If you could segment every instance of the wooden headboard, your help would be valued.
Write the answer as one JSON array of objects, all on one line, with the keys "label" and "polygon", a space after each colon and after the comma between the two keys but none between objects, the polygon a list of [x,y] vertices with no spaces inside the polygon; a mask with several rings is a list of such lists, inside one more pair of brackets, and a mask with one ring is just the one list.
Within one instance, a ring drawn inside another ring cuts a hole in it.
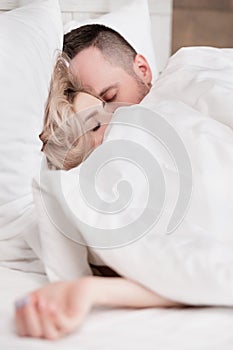
[{"label": "wooden headboard", "polygon": [[[154,46],[159,70],[161,71],[164,67],[171,52],[171,36],[172,14],[172,0],[148,0],[149,4],[152,28],[152,33]],[[127,3],[130,0],[60,0],[60,2],[64,24],[71,20],[76,19],[80,20],[90,18],[94,18],[100,15],[111,11]],[[0,12],[8,11],[26,4],[33,0],[0,0]]]}]

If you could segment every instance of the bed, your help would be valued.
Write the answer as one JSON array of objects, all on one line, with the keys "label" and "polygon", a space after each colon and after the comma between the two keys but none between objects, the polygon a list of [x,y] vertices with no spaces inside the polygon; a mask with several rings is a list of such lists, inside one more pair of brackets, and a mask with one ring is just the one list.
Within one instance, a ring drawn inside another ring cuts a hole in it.
[{"label": "bed", "polygon": [[18,338],[13,332],[12,317],[12,306],[14,298],[32,289],[36,288],[46,282],[46,278],[37,274],[27,273],[2,268],[0,269],[1,287],[1,300],[4,300],[1,307],[1,316],[0,343],[1,349],[7,349],[11,350],[20,349],[40,349],[47,350],[54,348],[72,350],[77,348],[81,350],[100,349],[124,350],[135,349],[140,349],[153,350],[157,348],[164,350],[176,349],[183,350],[198,350],[203,349],[207,350],[232,349],[232,329],[233,325],[232,310],[227,308],[189,308],[165,310],[160,309],[136,310],[99,310],[94,310],[82,328],[78,333],[56,342],[55,344],[48,341],[31,339]]},{"label": "bed", "polygon": [[[74,350],[105,349],[119,350],[140,349],[153,350],[157,348],[161,350],[203,349],[207,350],[232,349],[233,334],[232,332],[233,324],[232,309],[221,307],[208,307],[136,310],[118,309],[94,309],[82,327],[77,333],[55,343],[43,340],[20,338],[15,335],[13,320],[13,304],[15,299],[34,289],[39,287],[48,282],[47,277],[42,273],[41,266],[38,265],[38,261],[34,261],[27,249],[23,247],[24,254],[28,254],[27,268],[23,262],[23,258],[27,255],[21,257],[20,265],[13,260],[0,266],[0,279],[1,283],[0,294],[1,298],[0,317],[0,349],[13,350],[39,349],[48,350],[53,348]],[[170,30],[172,1],[168,0],[149,0],[155,48],[157,52],[157,63],[159,72],[163,69],[170,54]],[[84,19],[98,16],[115,8],[125,1],[100,1],[92,0],[84,1],[60,0],[64,23],[74,19]],[[3,257],[9,247],[11,234],[18,226],[22,225],[24,221],[11,225],[3,225],[2,221],[1,233],[4,233],[2,227],[4,226],[6,234],[1,236],[4,240],[0,242],[0,251]],[[0,0],[0,11],[5,12],[29,2],[25,0],[19,1],[14,0],[10,1]],[[37,243],[31,241],[29,235],[23,239],[33,247]],[[28,231],[35,229],[32,219],[27,227]],[[18,206],[14,203],[10,210],[17,210]],[[28,216],[33,217],[33,212],[29,211]],[[165,37],[160,36],[161,32],[165,33]],[[36,128],[37,133],[41,126]],[[9,209],[4,206],[4,210]]]}]

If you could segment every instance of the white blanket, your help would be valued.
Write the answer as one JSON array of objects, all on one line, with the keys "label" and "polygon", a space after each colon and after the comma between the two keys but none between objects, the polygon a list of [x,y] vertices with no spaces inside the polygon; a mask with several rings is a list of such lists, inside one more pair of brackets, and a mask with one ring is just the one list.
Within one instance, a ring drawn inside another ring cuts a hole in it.
[{"label": "white blanket", "polygon": [[[46,170],[41,172],[41,180],[42,196],[46,209],[42,209],[43,225],[41,236],[46,264],[60,277],[66,275],[72,277],[81,275],[77,261],[70,275],[70,270],[65,271],[62,265],[51,256],[52,241],[59,236],[65,241],[73,242],[73,253],[77,247],[77,254],[84,256],[85,246],[81,246],[74,242],[89,245],[91,254],[97,262],[107,264],[123,276],[130,278],[167,297],[186,303],[212,305],[233,305],[233,238],[232,234],[233,192],[232,180],[233,176],[233,136],[231,127],[232,115],[229,100],[233,90],[233,68],[232,53],[215,49],[198,48],[182,51],[174,57],[166,70],[149,96],[145,100],[142,107],[130,107],[118,109],[113,119],[114,123],[107,131],[104,142],[88,159],[83,165],[68,172],[51,172]],[[183,197],[181,204],[185,203],[173,221],[172,232],[167,234],[171,218],[183,187],[183,195],[188,194],[187,198]],[[55,224],[53,231],[46,229],[46,220],[51,224],[51,219]],[[143,128],[143,124],[153,126],[153,135]],[[192,170],[191,174],[185,151],[190,159]],[[191,178],[193,195],[189,196]],[[159,164],[160,172],[155,164],[155,158]],[[54,235],[48,245],[50,233]],[[151,114],[155,122],[151,124]],[[111,161],[120,156],[120,160]],[[153,214],[157,221],[153,223]],[[146,207],[146,215],[142,215]],[[139,129],[134,123],[139,123]],[[164,185],[167,193],[163,192]],[[65,260],[69,259],[67,253]]]},{"label": "white blanket", "polygon": [[196,110],[200,111],[203,116],[209,117],[217,120],[229,126],[233,127],[233,112],[232,108],[233,88],[233,49],[220,49],[209,47],[188,47],[181,49],[169,59],[168,65],[154,85],[153,90],[143,99],[142,104],[147,106],[167,99],[182,102]]}]

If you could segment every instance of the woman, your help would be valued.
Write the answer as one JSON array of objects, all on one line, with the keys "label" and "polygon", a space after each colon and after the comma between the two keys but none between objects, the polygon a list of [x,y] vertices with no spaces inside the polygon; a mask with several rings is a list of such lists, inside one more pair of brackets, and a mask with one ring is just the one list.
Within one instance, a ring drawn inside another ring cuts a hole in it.
[{"label": "woman", "polygon": [[[178,303],[168,300],[136,283],[121,277],[107,277],[88,276],[75,281],[51,283],[38,290],[34,291],[24,298],[16,302],[16,310],[15,314],[17,333],[21,336],[41,337],[48,339],[56,339],[69,333],[78,328],[88,313],[94,305],[140,308],[155,307],[168,307],[180,305]],[[101,100],[85,91],[69,72],[69,63],[67,58],[60,55],[55,66],[45,113],[44,127],[40,137],[43,143],[42,150],[46,155],[50,168],[68,170],[79,165],[90,153],[95,148],[102,143],[105,131],[114,110],[113,105],[107,105]]]}]

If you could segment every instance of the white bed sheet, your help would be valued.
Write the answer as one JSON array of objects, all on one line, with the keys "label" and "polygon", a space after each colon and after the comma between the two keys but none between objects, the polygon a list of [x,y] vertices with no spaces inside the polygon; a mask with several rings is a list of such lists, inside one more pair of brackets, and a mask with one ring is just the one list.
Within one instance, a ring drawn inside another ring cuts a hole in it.
[{"label": "white bed sheet", "polygon": [[232,349],[233,337],[233,309],[229,308],[202,308],[166,309],[129,310],[97,309],[92,312],[79,332],[56,342],[57,343],[43,340],[20,338],[14,334],[14,328],[12,319],[13,313],[13,300],[30,290],[36,288],[47,282],[46,277],[38,274],[28,273],[12,270],[0,267],[0,274],[1,287],[0,292],[1,305],[0,310],[0,350],[24,350],[31,349],[35,350],[40,349],[47,350],[51,349],[78,350],[88,350],[93,349],[110,350],[153,350],[157,349],[162,350],[216,350],[228,350]]}]

